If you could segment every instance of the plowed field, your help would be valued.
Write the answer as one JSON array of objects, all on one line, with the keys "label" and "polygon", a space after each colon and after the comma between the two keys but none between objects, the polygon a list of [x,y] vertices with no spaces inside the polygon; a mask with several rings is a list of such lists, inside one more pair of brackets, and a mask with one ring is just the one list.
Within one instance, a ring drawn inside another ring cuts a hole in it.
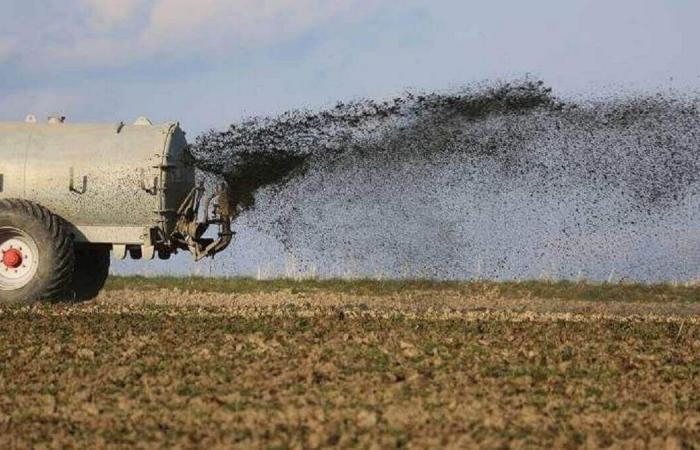
[{"label": "plowed field", "polygon": [[94,302],[75,305],[0,306],[0,448],[195,447],[312,448],[334,446],[363,448],[530,447],[697,448],[700,444],[700,305],[697,288],[600,288],[600,296],[552,294],[551,289],[524,288],[516,292],[496,286],[408,285],[372,293],[370,289],[340,289],[327,286],[277,286],[233,292],[220,289],[181,290],[154,285],[125,290],[121,279]]}]

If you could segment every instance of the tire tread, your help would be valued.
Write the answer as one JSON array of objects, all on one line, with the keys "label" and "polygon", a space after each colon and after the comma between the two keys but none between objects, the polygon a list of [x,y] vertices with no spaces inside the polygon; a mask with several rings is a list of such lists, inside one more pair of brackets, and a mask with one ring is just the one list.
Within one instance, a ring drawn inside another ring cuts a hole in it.
[{"label": "tire tread", "polygon": [[14,199],[0,199],[0,209],[16,210],[39,221],[48,232],[52,238],[48,245],[53,247],[56,263],[41,295],[42,299],[53,299],[59,297],[70,283],[72,279],[75,263],[73,241],[67,230],[67,223],[60,217],[39,204],[26,200]]}]

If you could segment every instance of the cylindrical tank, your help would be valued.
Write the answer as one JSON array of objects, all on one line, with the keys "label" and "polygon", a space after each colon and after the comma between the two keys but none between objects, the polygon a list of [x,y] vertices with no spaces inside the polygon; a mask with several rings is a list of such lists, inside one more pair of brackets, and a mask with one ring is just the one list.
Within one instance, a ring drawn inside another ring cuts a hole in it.
[{"label": "cylindrical tank", "polygon": [[[88,299],[95,297],[109,276],[110,250],[118,258],[153,259],[156,254],[164,260],[180,250],[189,251],[197,261],[222,251],[232,242],[231,222],[235,216],[227,185],[219,183],[207,194],[204,186],[195,186],[195,171],[184,133],[177,123],[154,125],[144,117],[131,124],[65,124],[63,118],[53,118],[41,125],[29,115],[26,123],[0,123],[0,302],[23,302],[46,298]],[[219,229],[214,238],[204,236],[212,224]]]},{"label": "cylindrical tank", "polygon": [[194,169],[188,158],[186,136],[177,123],[153,125],[146,119],[140,119],[134,124],[69,124],[58,120],[47,123],[0,123],[0,198],[21,198],[40,204],[63,218],[74,227],[76,242],[139,245],[149,240],[149,230],[160,229],[166,237],[175,230],[178,208],[196,184]]}]

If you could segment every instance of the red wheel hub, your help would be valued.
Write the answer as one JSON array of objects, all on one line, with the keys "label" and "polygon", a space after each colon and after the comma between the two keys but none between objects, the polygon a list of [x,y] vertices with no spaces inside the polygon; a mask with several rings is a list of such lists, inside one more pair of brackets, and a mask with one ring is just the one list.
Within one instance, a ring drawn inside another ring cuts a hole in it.
[{"label": "red wheel hub", "polygon": [[4,252],[3,251],[3,256],[2,261],[5,266],[11,269],[17,268],[21,266],[23,260],[22,253],[16,249],[10,249]]}]

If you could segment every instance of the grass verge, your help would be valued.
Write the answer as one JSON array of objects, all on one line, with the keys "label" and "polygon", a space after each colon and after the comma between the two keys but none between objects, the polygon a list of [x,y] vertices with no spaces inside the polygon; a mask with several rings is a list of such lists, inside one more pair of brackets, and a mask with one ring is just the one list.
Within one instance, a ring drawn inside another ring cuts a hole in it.
[{"label": "grass verge", "polygon": [[175,289],[186,292],[246,293],[271,293],[289,291],[293,293],[307,293],[320,292],[343,293],[355,295],[383,296],[415,291],[448,291],[457,292],[462,295],[481,295],[485,293],[494,293],[503,298],[517,299],[529,297],[547,299],[630,302],[672,302],[691,303],[700,301],[700,284],[678,284],[604,283],[561,281],[456,281],[418,280],[328,279],[323,280],[317,279],[300,280],[286,279],[258,280],[244,277],[229,278],[113,276],[109,278],[105,289],[110,290],[132,289],[142,291],[166,289]]}]

